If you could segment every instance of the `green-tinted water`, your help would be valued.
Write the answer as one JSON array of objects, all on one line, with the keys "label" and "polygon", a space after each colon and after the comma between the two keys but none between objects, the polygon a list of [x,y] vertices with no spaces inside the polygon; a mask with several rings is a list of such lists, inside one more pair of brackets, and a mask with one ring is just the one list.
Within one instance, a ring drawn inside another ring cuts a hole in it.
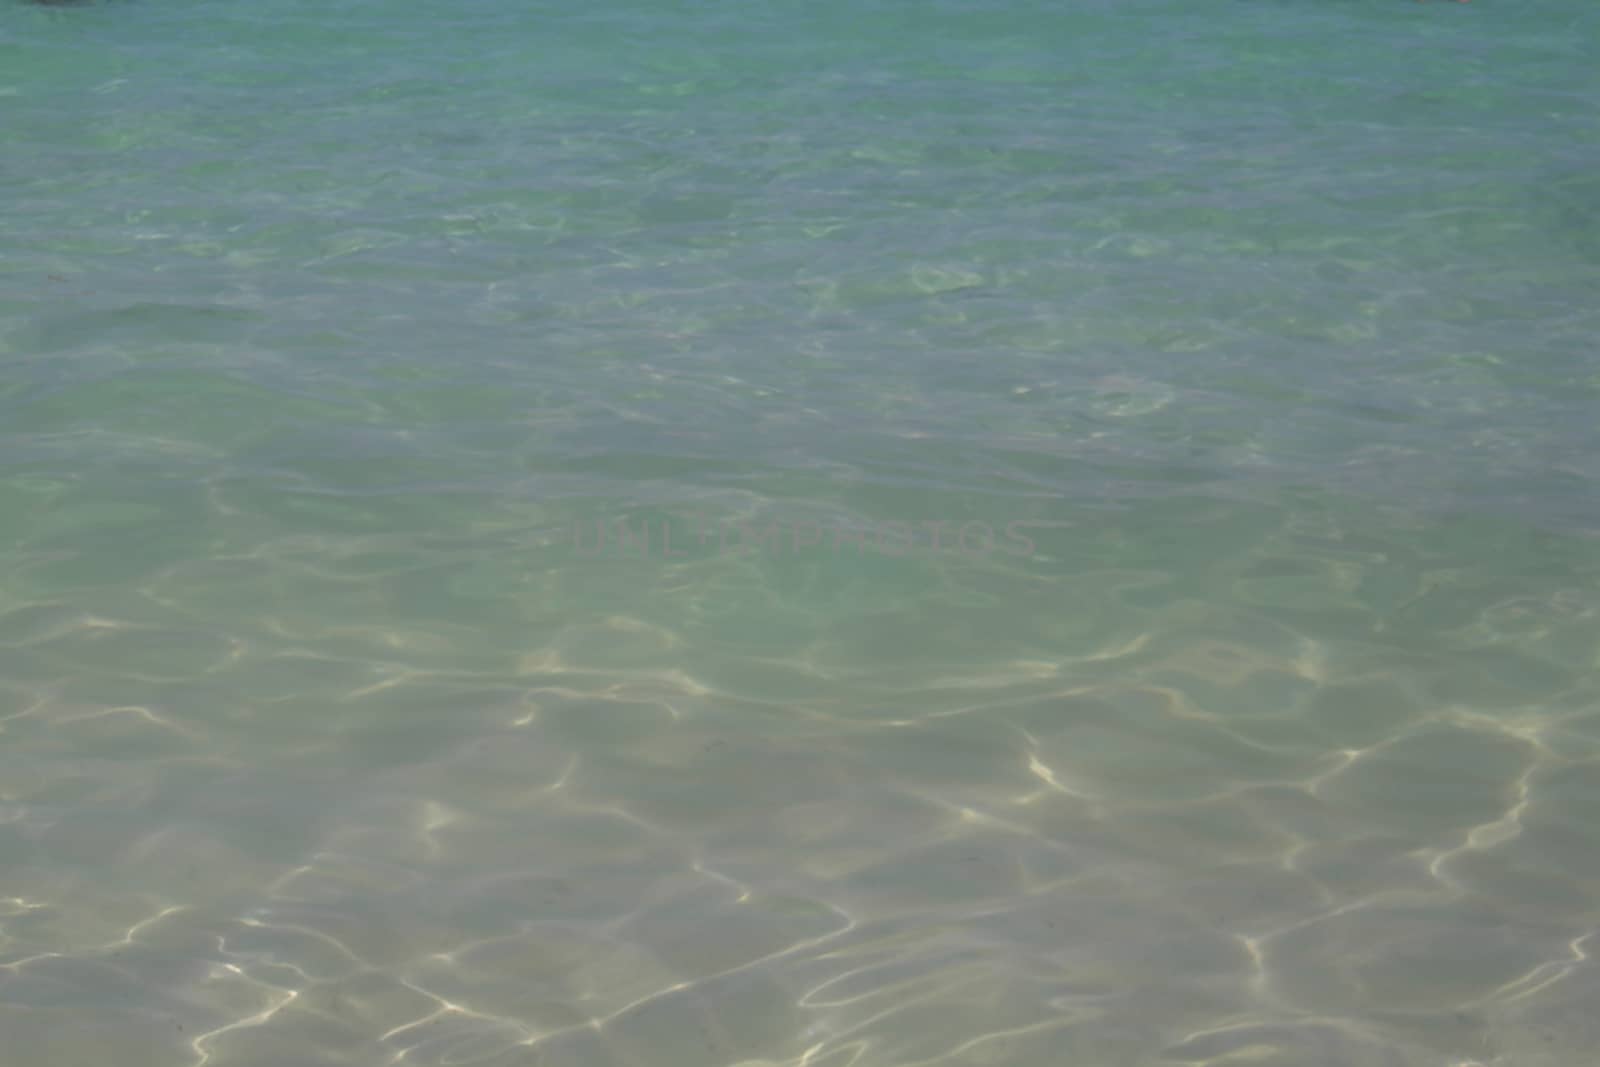
[{"label": "green-tinted water", "polygon": [[670,4],[385,6],[133,0],[78,7],[0,7],[0,1065],[303,1067],[338,1064],[905,1067],[916,1065],[1577,1067],[1600,1041],[1600,430],[1597,16],[1572,2]]}]

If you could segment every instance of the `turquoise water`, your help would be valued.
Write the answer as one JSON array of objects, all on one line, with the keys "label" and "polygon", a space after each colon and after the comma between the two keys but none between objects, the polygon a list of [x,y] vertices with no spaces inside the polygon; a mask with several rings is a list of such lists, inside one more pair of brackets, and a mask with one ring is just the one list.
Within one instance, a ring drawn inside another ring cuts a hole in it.
[{"label": "turquoise water", "polygon": [[1567,1067],[1591,1062],[1600,1029],[1600,13],[1583,0],[925,3],[308,4],[300,0],[129,0],[74,7],[0,6],[0,1065],[304,1067],[345,1064],[631,1067],[1222,1067]]}]

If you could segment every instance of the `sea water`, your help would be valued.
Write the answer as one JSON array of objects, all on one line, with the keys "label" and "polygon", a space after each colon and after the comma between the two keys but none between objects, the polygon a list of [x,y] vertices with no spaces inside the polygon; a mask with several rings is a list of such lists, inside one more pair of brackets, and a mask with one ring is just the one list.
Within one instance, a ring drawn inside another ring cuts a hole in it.
[{"label": "sea water", "polygon": [[288,0],[118,0],[0,10],[0,1065],[315,1067],[322,1065],[1321,1067],[1576,1067],[1600,1044],[1600,13],[1587,1],[810,0],[391,3]]}]

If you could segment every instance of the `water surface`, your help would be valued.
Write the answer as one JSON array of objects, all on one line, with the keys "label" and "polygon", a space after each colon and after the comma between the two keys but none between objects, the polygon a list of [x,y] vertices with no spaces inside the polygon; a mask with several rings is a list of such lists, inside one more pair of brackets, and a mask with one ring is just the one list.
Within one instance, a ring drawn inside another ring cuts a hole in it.
[{"label": "water surface", "polygon": [[0,1059],[10,1064],[920,1067],[924,1065],[1574,1067],[1596,1048],[1600,895],[1600,302],[1600,25],[1586,4],[1024,2],[462,4],[132,1],[0,10]]}]

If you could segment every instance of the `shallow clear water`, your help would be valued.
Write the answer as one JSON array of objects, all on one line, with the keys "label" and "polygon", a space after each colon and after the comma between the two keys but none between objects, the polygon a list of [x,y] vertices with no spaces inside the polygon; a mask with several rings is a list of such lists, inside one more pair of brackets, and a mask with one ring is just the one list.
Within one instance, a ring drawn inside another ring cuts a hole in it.
[{"label": "shallow clear water", "polygon": [[12,1065],[791,1065],[1569,1065],[1590,1062],[1600,991],[1600,16],[1586,3],[1241,2],[396,4],[132,0],[74,8],[0,7],[0,1062]]}]

